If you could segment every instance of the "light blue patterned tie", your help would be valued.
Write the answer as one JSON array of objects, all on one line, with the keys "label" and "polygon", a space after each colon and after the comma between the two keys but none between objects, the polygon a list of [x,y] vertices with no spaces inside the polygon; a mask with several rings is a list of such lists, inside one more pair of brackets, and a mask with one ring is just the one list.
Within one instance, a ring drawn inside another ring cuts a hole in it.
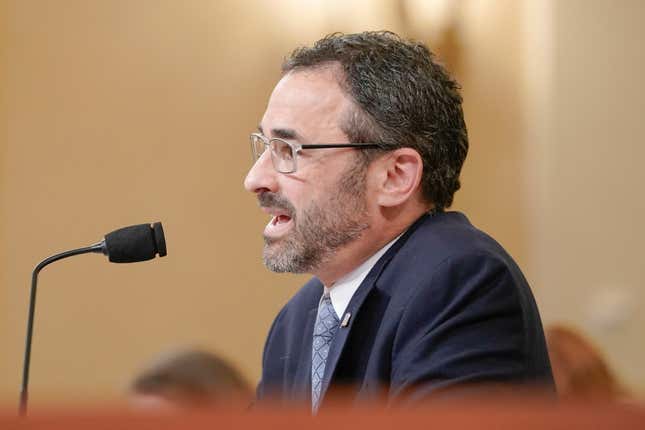
[{"label": "light blue patterned tie", "polygon": [[321,394],[322,383],[330,347],[331,344],[339,325],[339,320],[336,314],[330,299],[329,294],[325,294],[320,302],[313,335],[312,356],[312,371],[311,375],[312,389],[312,411],[316,412],[318,408]]}]

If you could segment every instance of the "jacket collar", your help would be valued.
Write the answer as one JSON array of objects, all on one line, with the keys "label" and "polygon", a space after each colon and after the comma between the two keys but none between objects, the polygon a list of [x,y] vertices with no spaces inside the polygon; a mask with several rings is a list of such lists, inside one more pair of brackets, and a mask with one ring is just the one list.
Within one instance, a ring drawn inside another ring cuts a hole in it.
[{"label": "jacket collar", "polygon": [[[354,294],[340,320],[341,324],[332,343],[327,360],[321,390],[321,402],[323,402],[325,394],[333,377],[340,357],[342,353],[357,316],[365,300],[373,289],[382,272],[391,260],[397,253],[414,231],[428,218],[433,215],[427,212],[414,222],[408,229],[388,250],[373,267]],[[312,333],[308,332],[309,340],[309,344],[311,344]],[[313,317],[315,321],[316,313],[313,312]],[[309,359],[309,368],[311,368],[311,363]]]}]

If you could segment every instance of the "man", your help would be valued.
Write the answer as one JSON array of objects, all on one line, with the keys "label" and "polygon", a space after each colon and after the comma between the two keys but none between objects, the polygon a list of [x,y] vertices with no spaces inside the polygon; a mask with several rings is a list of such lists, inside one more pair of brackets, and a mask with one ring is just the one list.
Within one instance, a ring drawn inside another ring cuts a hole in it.
[{"label": "man", "polygon": [[133,406],[139,409],[154,410],[173,410],[200,408],[207,409],[226,407],[230,408],[248,402],[250,391],[246,382],[235,367],[219,356],[208,351],[190,348],[166,352],[156,357],[154,361],[136,375],[130,386],[130,401]]},{"label": "man", "polygon": [[316,412],[332,388],[345,387],[360,400],[385,396],[392,401],[413,401],[450,390],[490,383],[554,384],[537,308],[526,281],[509,255],[493,239],[473,227],[462,213],[444,211],[451,205],[468,145],[458,86],[422,44],[406,41],[387,31],[345,35],[335,34],[293,52],[283,65],[283,76],[272,93],[258,131],[251,136],[256,161],[246,177],[245,188],[256,195],[263,210],[272,216],[264,231],[264,263],[275,272],[310,273],[315,275],[283,308],[273,323],[264,348],[262,379],[258,387],[258,400],[306,401]]}]

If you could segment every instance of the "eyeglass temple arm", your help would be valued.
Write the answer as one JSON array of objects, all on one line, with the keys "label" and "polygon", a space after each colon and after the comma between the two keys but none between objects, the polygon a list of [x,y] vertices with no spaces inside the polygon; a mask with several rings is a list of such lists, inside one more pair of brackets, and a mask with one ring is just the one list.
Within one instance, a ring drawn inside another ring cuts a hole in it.
[{"label": "eyeglass temple arm", "polygon": [[369,147],[376,148],[380,145],[373,143],[346,143],[344,144],[304,144],[300,146],[303,149],[313,149],[336,148],[343,148],[356,147],[371,148]]}]

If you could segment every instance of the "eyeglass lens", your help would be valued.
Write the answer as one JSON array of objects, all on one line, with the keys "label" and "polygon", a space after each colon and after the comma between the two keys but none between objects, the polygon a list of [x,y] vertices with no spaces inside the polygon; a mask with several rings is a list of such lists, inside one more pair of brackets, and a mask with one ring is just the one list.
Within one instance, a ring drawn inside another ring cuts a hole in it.
[{"label": "eyeglass lens", "polygon": [[283,173],[291,172],[295,170],[294,157],[293,150],[291,146],[285,142],[280,140],[272,140],[270,144],[274,166],[279,172],[285,172]]},{"label": "eyeglass lens", "polygon": [[[283,173],[289,173],[295,171],[295,159],[292,147],[288,143],[278,139],[272,139],[269,143],[271,154],[272,162],[276,170]],[[266,149],[265,140],[258,136],[252,136],[251,138],[254,160],[258,160]]]}]

